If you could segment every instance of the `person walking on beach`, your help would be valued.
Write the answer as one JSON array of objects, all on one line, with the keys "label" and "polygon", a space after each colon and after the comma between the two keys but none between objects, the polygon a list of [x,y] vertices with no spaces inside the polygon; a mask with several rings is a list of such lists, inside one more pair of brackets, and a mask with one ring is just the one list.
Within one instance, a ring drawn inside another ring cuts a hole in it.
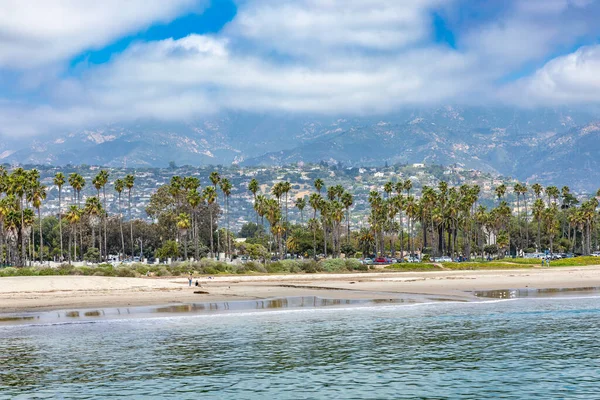
[{"label": "person walking on beach", "polygon": [[191,273],[190,274],[188,278],[189,286],[190,288],[192,285],[193,277]]}]

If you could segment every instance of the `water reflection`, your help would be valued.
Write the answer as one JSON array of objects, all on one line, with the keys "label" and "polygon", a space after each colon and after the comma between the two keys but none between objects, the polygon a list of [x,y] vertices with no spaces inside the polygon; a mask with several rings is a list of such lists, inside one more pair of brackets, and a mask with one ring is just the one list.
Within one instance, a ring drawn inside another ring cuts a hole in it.
[{"label": "water reflection", "polygon": [[577,288],[553,288],[537,289],[533,288],[517,289],[488,290],[478,291],[473,291],[474,296],[484,298],[505,299],[531,297],[547,297],[577,295],[587,295],[600,294],[600,287],[579,287]]},{"label": "water reflection", "polygon": [[[0,324],[48,323],[59,322],[65,318],[72,320],[101,319],[112,319],[127,318],[131,316],[148,317],[170,314],[196,314],[226,312],[237,312],[259,310],[272,310],[306,308],[341,307],[346,306],[364,306],[386,304],[413,304],[431,299],[411,297],[410,295],[405,298],[355,299],[335,299],[312,296],[278,298],[259,300],[180,304],[152,307],[141,307],[121,309],[83,310],[54,311],[25,315],[11,315],[0,318]],[[452,299],[435,298],[440,301]]]}]

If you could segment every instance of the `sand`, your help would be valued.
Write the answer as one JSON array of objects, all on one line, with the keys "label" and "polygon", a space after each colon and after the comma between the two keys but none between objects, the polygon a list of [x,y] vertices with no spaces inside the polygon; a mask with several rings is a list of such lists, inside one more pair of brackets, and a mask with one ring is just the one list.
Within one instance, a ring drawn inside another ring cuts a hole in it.
[{"label": "sand", "polygon": [[193,278],[199,280],[202,287],[188,286],[187,277],[161,278],[131,278],[70,276],[0,277],[0,313],[30,312],[34,311],[174,304],[201,302],[244,300],[292,296],[314,296],[337,299],[380,299],[399,298],[403,295],[414,294],[437,296],[449,299],[474,300],[472,291],[479,290],[573,288],[593,287],[600,286],[600,266],[562,268],[479,271],[394,272],[376,273],[274,275],[248,276],[217,276],[212,279],[204,276]]}]

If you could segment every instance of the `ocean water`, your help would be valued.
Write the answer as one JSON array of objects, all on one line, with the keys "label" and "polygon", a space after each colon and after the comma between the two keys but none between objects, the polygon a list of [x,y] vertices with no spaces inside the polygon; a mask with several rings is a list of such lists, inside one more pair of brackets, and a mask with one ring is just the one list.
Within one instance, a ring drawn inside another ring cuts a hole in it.
[{"label": "ocean water", "polygon": [[447,398],[600,399],[600,298],[596,296],[504,299],[465,303],[443,302],[420,304],[343,304],[332,307],[283,309],[272,311],[237,311],[209,314],[176,315],[154,318],[124,318],[0,326],[0,399],[70,399],[105,398],[126,396],[131,399],[155,398],[194,399],[345,399]]}]

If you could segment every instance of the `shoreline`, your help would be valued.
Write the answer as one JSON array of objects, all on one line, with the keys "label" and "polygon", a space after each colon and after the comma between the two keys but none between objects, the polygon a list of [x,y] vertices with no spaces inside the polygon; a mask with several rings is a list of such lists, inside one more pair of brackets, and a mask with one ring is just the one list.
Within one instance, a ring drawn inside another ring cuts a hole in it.
[{"label": "shoreline", "polygon": [[255,275],[196,277],[202,287],[188,286],[187,277],[153,278],[128,278],[85,276],[54,276],[8,277],[0,278],[0,315],[40,312],[57,310],[182,305],[186,304],[301,297],[314,297],[336,300],[354,300],[403,299],[411,296],[440,297],[444,300],[473,301],[478,299],[474,292],[512,290],[600,288],[600,266],[558,267],[542,269],[445,271],[326,274]]}]

